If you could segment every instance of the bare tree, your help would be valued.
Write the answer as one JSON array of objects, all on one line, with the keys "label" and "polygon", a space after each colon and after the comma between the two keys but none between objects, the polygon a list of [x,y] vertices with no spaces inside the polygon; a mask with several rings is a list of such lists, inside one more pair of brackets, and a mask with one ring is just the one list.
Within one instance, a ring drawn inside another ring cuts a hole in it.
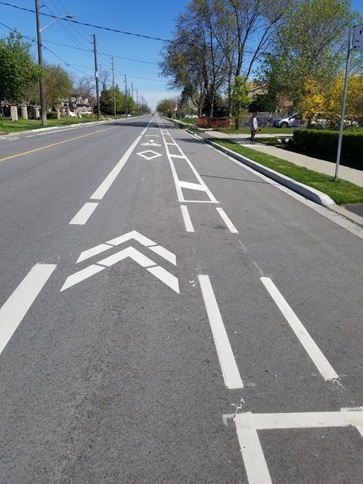
[{"label": "bare tree", "polygon": [[215,96],[219,90],[227,88],[229,107],[229,114],[232,110],[232,94],[235,89],[235,80],[241,76],[247,78],[251,75],[254,65],[266,48],[271,35],[276,27],[282,19],[287,5],[291,0],[192,0],[188,6],[185,14],[179,16],[176,22],[176,31],[174,39],[166,45],[161,65],[162,73],[172,78],[172,86],[183,88],[192,91],[197,89],[200,98],[210,106],[209,112],[212,116]]}]

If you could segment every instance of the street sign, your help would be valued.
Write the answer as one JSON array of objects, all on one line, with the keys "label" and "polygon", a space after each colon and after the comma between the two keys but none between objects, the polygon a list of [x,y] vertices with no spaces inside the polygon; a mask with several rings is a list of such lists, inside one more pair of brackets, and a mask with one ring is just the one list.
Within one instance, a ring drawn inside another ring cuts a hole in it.
[{"label": "street sign", "polygon": [[353,36],[352,49],[356,49],[355,50],[359,49],[363,49],[363,25],[357,25],[353,27]]}]

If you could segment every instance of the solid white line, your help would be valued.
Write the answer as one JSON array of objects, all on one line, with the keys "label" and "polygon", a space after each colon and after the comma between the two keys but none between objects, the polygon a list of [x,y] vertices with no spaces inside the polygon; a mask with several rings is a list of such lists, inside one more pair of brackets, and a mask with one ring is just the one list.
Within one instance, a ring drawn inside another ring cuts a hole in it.
[{"label": "solid white line", "polygon": [[0,310],[0,353],[1,353],[34,301],[56,267],[56,264],[36,264],[27,275],[4,304]]},{"label": "solid white line", "polygon": [[185,226],[187,232],[194,232],[194,228],[191,220],[187,206],[183,205],[181,205],[181,209],[184,222]]},{"label": "solid white line", "polygon": [[237,434],[241,452],[249,484],[272,484],[272,482],[263,451],[256,429],[239,428],[236,423],[237,429]]},{"label": "solid white line", "polygon": [[249,412],[231,415],[223,417],[232,417],[236,426],[237,434],[249,484],[271,484],[272,482],[257,431],[258,430],[292,429],[349,427],[354,426],[362,436],[363,422],[363,411],[354,411],[348,412],[342,411],[340,412],[324,412],[253,414]]},{"label": "solid white line", "polygon": [[266,288],[270,295],[277,305],[285,318],[293,330],[315,365],[325,380],[330,380],[339,378],[337,374],[323,354],[299,319],[282,295],[270,278],[266,277],[261,277],[262,282]]},{"label": "solid white line", "polygon": [[172,173],[173,176],[179,202],[183,202],[185,201],[184,198],[183,193],[181,189],[180,184],[175,167],[175,166],[168,152],[168,150],[166,150]]},{"label": "solid white line", "polygon": [[225,384],[230,389],[243,388],[243,384],[233,353],[223,322],[215,296],[208,275],[198,275],[199,280],[206,309],[212,332]]},{"label": "solid white line", "polygon": [[323,427],[328,428],[345,427],[350,426],[359,427],[363,425],[363,411],[357,411],[347,412],[343,411],[334,411],[330,412],[303,412],[279,413],[253,414],[249,412],[235,415],[234,421],[237,428],[245,429],[266,430],[282,429],[315,428]]},{"label": "solid white line", "polygon": [[233,224],[229,218],[221,207],[218,207],[216,208],[220,215],[223,220],[227,226],[231,233],[238,233],[238,231]]},{"label": "solid white line", "polygon": [[97,207],[98,206],[98,202],[88,202],[84,204],[84,205],[69,223],[70,224],[80,225],[84,225]]},{"label": "solid white line", "polygon": [[139,136],[129,148],[117,164],[93,194],[90,198],[92,199],[101,200],[107,192],[110,187],[126,163],[136,146],[139,142],[143,136]]}]

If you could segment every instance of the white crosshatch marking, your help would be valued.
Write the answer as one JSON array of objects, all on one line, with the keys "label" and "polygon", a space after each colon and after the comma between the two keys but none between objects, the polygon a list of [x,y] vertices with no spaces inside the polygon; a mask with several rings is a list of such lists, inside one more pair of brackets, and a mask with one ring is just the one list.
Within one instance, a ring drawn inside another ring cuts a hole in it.
[{"label": "white crosshatch marking", "polygon": [[[166,129],[160,129],[168,158],[173,176],[179,202],[208,203],[219,203],[207,186],[193,165]],[[199,183],[193,183],[180,180],[177,173],[173,160],[173,158],[177,159],[181,159],[185,161],[185,163],[190,169]],[[207,200],[185,200],[183,193],[183,189],[187,189],[206,193]],[[169,146],[176,146],[180,154],[174,154],[170,152]]]}]

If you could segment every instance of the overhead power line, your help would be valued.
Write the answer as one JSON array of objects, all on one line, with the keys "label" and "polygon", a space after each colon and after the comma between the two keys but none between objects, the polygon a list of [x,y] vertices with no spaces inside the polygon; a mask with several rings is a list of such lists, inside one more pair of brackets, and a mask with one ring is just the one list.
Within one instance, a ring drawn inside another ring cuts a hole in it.
[{"label": "overhead power line", "polygon": [[[149,36],[142,34],[135,33],[123,31],[116,29],[111,28],[77,21],[72,19],[68,19],[64,18],[65,19],[58,19],[60,20],[80,25],[94,28],[98,29],[117,33],[127,35],[154,40],[165,42],[169,42],[169,39],[164,39],[157,37]],[[35,10],[25,8],[14,5],[4,2],[0,1],[0,4],[21,10],[30,12],[35,14]],[[56,16],[49,14],[43,13],[40,15],[52,18],[57,18]]]},{"label": "overhead power line", "polygon": [[[112,58],[117,58],[123,60],[153,65],[158,65],[158,63],[154,62],[135,59],[115,55],[104,52],[99,52],[99,54]],[[52,41],[46,40],[41,41],[46,49],[46,44],[51,44],[72,49],[91,53],[93,49],[88,49],[75,46],[72,46]],[[29,40],[33,43],[37,42],[35,38],[30,36],[24,35],[22,33],[22,37]],[[15,31],[15,29],[8,26],[1,22],[0,21],[0,25],[1,25],[11,31]],[[48,48],[49,52],[51,50]]]}]

